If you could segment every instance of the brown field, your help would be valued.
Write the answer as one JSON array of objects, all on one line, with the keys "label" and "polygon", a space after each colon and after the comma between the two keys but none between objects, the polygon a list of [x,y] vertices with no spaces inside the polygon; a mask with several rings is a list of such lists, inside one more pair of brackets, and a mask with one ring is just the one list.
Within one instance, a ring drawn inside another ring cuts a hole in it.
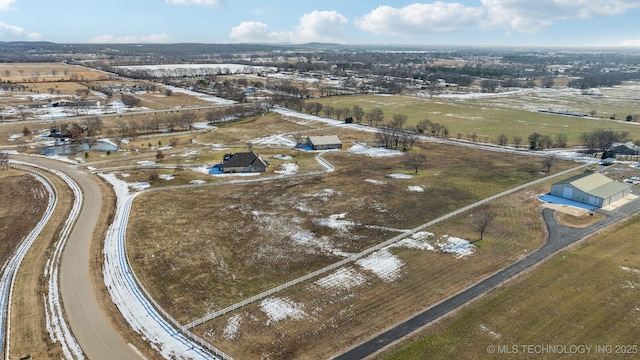
[{"label": "brown field", "polygon": [[[60,198],[54,214],[40,236],[27,253],[19,270],[13,290],[11,319],[11,358],[18,358],[26,353],[38,358],[54,358],[62,356],[59,344],[52,343],[46,329],[44,308],[42,298],[46,284],[42,274],[52,245],[70,207],[70,192],[64,183],[55,178],[51,178]],[[14,205],[0,208],[0,223],[3,230],[0,234],[3,257],[12,251],[7,245],[22,240],[25,235],[32,230],[43,214],[49,197],[43,186],[31,176],[16,170],[0,170],[0,177],[2,200]]]},{"label": "brown field", "polygon": [[[426,151],[429,164],[410,180],[386,179],[386,173],[412,173],[402,165],[402,157],[374,158],[342,152],[325,154],[325,158],[336,166],[336,172],[325,175],[244,185],[229,184],[189,191],[164,191],[138,197],[134,203],[128,233],[129,252],[136,272],[156,300],[179,321],[184,323],[342,259],[335,253],[291,240],[304,232],[329,243],[324,246],[353,254],[398,234],[394,229],[408,229],[500,191],[537,178],[542,166],[537,158],[470,151],[464,152],[453,146],[426,144],[413,151]],[[391,251],[406,264],[407,273],[398,282],[387,283],[371,276],[363,289],[349,290],[345,293],[319,295],[317,287],[306,283],[282,294],[303,304],[308,311],[318,308],[318,315],[307,321],[286,322],[275,326],[264,326],[264,314],[254,305],[201,326],[195,331],[235,357],[256,358],[265,355],[281,358],[326,357],[472,283],[482,276],[497,270],[539,246],[544,238],[544,228],[538,216],[536,195],[547,190],[541,188],[526,191],[495,203],[496,212],[504,214],[490,236],[477,243],[478,253],[469,259],[456,259],[451,256],[396,247]],[[451,219],[429,230],[439,235],[447,234],[475,240],[478,235],[470,228],[468,215]],[[227,340],[220,332],[227,320],[238,314],[251,323],[250,330],[243,327],[242,334]],[[343,213],[356,224],[346,231],[321,225],[316,220]],[[409,185],[422,186],[424,193],[413,193],[406,190]],[[562,161],[554,172],[574,165]],[[433,286],[423,287],[424,277],[433,279]],[[398,302],[392,312],[387,306],[391,298]]]},{"label": "brown field", "polygon": [[[492,292],[483,299],[452,316],[428,327],[413,336],[376,357],[380,359],[485,359],[524,358],[547,359],[572,358],[597,359],[637,359],[640,345],[638,341],[638,287],[640,283],[640,248],[636,238],[640,228],[640,216],[636,216],[593,236],[570,249],[561,252],[532,272],[526,274],[505,286]],[[521,345],[589,345],[593,347],[589,353],[560,355],[547,353],[523,354]],[[489,346],[507,346],[510,351],[515,344],[520,354],[488,353]],[[596,346],[611,345],[611,352],[596,352]]]},{"label": "brown field", "polygon": [[6,170],[0,169],[0,197],[5,205],[10,204],[16,204],[12,206],[0,206],[0,236],[0,263],[4,264],[14,251],[20,242],[33,228],[40,219],[44,212],[48,198],[48,195],[43,185],[32,176],[20,171],[12,169]]},{"label": "brown field", "polygon": [[30,83],[67,81],[72,80],[92,81],[111,77],[111,75],[107,74],[85,67],[69,65],[62,63],[48,63],[0,63],[0,79],[17,83],[22,83],[26,84]]}]

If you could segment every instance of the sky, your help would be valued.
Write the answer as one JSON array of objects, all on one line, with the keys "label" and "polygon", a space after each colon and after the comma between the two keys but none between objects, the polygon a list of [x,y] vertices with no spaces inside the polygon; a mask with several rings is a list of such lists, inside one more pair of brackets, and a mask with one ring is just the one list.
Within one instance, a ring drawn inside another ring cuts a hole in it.
[{"label": "sky", "polygon": [[90,0],[0,0],[0,41],[48,41],[60,43],[269,43],[289,43],[326,42],[343,44],[414,45],[597,47],[640,46],[640,28],[635,24],[640,17],[640,0],[444,0],[438,1],[310,0],[111,0],[98,2]]}]

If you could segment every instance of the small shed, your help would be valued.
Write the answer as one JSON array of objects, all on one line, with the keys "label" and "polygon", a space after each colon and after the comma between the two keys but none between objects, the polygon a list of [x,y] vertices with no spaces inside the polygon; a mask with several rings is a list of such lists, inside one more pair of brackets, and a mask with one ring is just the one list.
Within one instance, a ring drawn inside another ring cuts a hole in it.
[{"label": "small shed", "polygon": [[311,136],[307,137],[307,145],[313,150],[342,149],[342,142],[337,135],[327,135],[325,136]]},{"label": "small shed", "polygon": [[599,173],[589,173],[588,172],[557,182],[552,185],[551,192],[552,195],[597,207],[603,207],[623,198],[631,193],[631,186],[627,184],[615,181]]},{"label": "small shed", "polygon": [[224,173],[248,173],[265,172],[267,167],[269,166],[269,162],[261,157],[260,155],[252,152],[235,153],[225,154],[223,158],[222,168]]}]

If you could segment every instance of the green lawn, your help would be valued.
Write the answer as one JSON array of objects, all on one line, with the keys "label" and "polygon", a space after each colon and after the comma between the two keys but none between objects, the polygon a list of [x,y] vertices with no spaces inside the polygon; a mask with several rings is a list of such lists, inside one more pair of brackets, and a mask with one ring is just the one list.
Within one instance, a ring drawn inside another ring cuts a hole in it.
[{"label": "green lawn", "polygon": [[[406,127],[414,126],[421,120],[426,119],[448,126],[450,136],[466,139],[475,132],[478,141],[495,143],[500,134],[506,134],[511,142],[514,136],[521,136],[525,145],[529,135],[534,132],[554,137],[559,133],[567,134],[569,146],[581,145],[580,137],[582,133],[601,128],[607,128],[628,131],[633,139],[640,139],[640,124],[607,120],[610,115],[617,109],[618,118],[624,118],[627,114],[640,113],[640,105],[630,99],[625,102],[617,100],[607,104],[601,104],[605,101],[586,97],[572,97],[563,93],[557,98],[550,98],[520,94],[496,97],[488,97],[475,99],[423,98],[408,96],[390,96],[368,95],[324,98],[316,101],[338,108],[351,108],[355,105],[360,105],[367,113],[376,107],[383,110],[386,120],[391,119],[394,114],[403,114],[408,116]],[[563,110],[584,113],[605,107],[607,114],[597,111],[596,116],[606,116],[606,118],[584,118],[541,113],[537,109],[546,109]]]}]

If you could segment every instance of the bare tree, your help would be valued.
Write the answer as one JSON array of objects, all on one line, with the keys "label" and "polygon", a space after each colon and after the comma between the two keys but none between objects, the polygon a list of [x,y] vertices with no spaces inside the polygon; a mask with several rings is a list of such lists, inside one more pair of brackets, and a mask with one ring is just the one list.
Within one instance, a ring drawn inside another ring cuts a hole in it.
[{"label": "bare tree", "polygon": [[138,135],[138,131],[141,127],[140,123],[137,119],[133,118],[128,120],[128,123],[131,135],[134,139]]},{"label": "bare tree", "polygon": [[128,130],[128,125],[126,121],[121,118],[118,118],[116,121],[116,126],[119,131],[121,138],[126,138]]},{"label": "bare tree", "polygon": [[102,131],[103,124],[101,118],[97,116],[93,116],[85,118],[83,122],[88,136],[93,136]]},{"label": "bare tree", "polygon": [[471,215],[472,217],[471,224],[475,230],[479,232],[481,241],[488,227],[492,224],[495,219],[495,213],[488,205],[484,205],[479,207],[475,213]]},{"label": "bare tree", "polygon": [[513,137],[513,140],[515,148],[518,149],[522,143],[523,139],[521,136],[517,135]]},{"label": "bare tree", "polygon": [[356,121],[356,123],[360,124],[361,123],[363,118],[364,118],[365,113],[363,109],[363,108],[358,105],[354,105],[352,109],[352,114]]},{"label": "bare tree", "polygon": [[183,112],[181,117],[181,121],[184,126],[188,127],[188,130],[192,130],[193,123],[196,121],[197,117],[195,113],[188,111],[187,112]]},{"label": "bare tree", "polygon": [[549,155],[544,157],[543,160],[543,165],[547,168],[547,172],[549,172],[553,165],[555,160],[555,154],[551,154]]},{"label": "bare tree", "polygon": [[401,130],[408,119],[408,116],[403,114],[394,114],[391,121],[390,125],[395,128]]},{"label": "bare tree", "polygon": [[502,133],[498,136],[498,145],[504,146],[507,145],[508,141],[508,138],[506,134]]},{"label": "bare tree", "polygon": [[174,131],[176,126],[180,123],[181,119],[182,118],[178,115],[170,115],[166,117],[165,116],[164,123],[166,125],[170,132]]},{"label": "bare tree", "polygon": [[426,154],[425,154],[421,152],[407,152],[404,156],[404,160],[405,166],[414,169],[415,173],[418,173],[418,169],[426,163],[427,159]]},{"label": "bare tree", "polygon": [[567,135],[563,133],[559,133],[557,134],[556,135],[556,146],[559,148],[565,148],[567,147],[568,139]]},{"label": "bare tree", "polygon": [[365,115],[370,124],[374,126],[379,126],[384,120],[384,115],[383,111],[379,108],[375,108]]}]

